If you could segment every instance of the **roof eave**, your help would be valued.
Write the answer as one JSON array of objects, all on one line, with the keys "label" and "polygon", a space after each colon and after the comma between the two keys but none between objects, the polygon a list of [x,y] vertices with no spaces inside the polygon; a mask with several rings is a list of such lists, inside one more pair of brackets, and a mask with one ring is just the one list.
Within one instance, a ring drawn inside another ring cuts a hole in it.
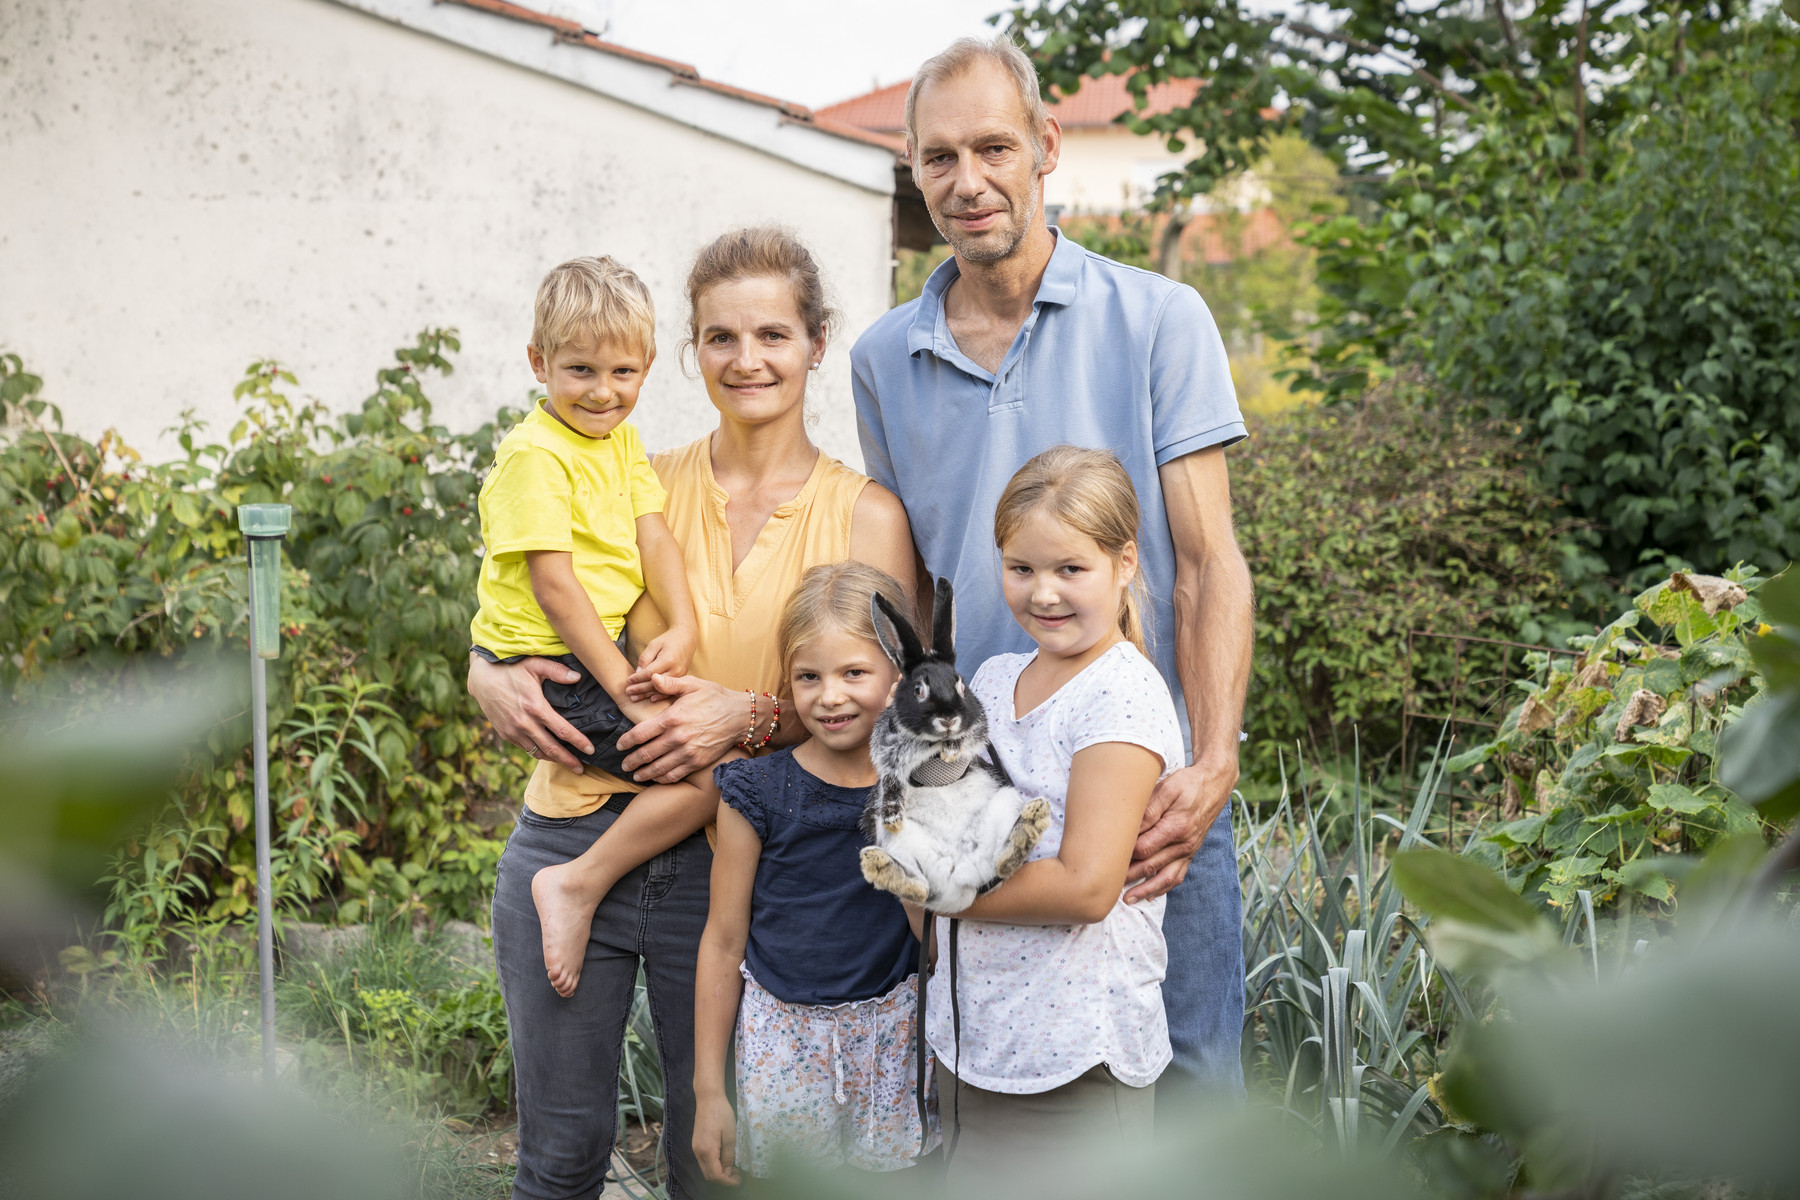
[{"label": "roof eave", "polygon": [[818,118],[806,107],[703,79],[693,66],[608,43],[575,22],[501,0],[334,0],[344,6],[552,77],[651,113],[752,148],[846,183],[888,196],[893,192],[891,139]]}]

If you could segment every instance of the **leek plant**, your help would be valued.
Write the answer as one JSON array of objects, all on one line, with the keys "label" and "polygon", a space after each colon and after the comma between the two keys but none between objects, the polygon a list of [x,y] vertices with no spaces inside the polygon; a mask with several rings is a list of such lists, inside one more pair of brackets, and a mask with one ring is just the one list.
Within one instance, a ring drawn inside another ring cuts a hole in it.
[{"label": "leek plant", "polygon": [[1429,1091],[1449,1025],[1470,1010],[1458,981],[1435,960],[1417,919],[1405,912],[1389,868],[1393,852],[1429,844],[1424,829],[1445,780],[1441,755],[1433,760],[1404,819],[1366,807],[1359,775],[1350,782],[1349,836],[1340,840],[1322,831],[1318,814],[1334,797],[1313,798],[1302,766],[1295,795],[1283,764],[1281,796],[1266,816],[1244,815],[1237,832],[1243,893],[1247,1004],[1244,1050],[1247,1078],[1262,1085],[1274,1108],[1347,1152],[1376,1148],[1386,1155],[1446,1119]]}]

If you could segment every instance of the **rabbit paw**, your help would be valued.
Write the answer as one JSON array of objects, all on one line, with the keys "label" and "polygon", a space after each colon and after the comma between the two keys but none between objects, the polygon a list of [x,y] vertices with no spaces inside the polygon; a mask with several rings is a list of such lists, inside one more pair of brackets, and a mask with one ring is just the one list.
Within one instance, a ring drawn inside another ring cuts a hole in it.
[{"label": "rabbit paw", "polygon": [[863,848],[860,858],[861,870],[866,881],[876,888],[917,904],[924,904],[929,891],[924,883],[914,878],[898,865],[886,851],[873,846]]},{"label": "rabbit paw", "polygon": [[1011,830],[1007,843],[995,867],[995,878],[1004,879],[1017,870],[1048,827],[1050,816],[1050,807],[1044,798],[1035,798],[1025,805]]}]

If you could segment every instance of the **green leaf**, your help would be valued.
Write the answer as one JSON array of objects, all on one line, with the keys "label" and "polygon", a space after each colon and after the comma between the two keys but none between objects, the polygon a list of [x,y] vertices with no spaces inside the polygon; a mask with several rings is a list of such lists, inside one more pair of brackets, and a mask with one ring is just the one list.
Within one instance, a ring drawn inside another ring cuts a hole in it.
[{"label": "green leaf", "polygon": [[1702,798],[1687,788],[1676,784],[1655,784],[1649,788],[1649,805],[1658,811],[1692,815],[1718,807],[1718,802]]},{"label": "green leaf", "polygon": [[1626,765],[1637,765],[1648,762],[1667,767],[1678,767],[1692,755],[1693,751],[1685,747],[1650,744],[1617,743],[1606,748],[1603,756],[1616,759]]},{"label": "green leaf", "polygon": [[1800,754],[1794,749],[1800,745],[1800,694],[1771,694],[1751,705],[1721,734],[1719,781],[1749,804],[1755,805],[1768,820],[1783,823],[1800,812]]},{"label": "green leaf", "polygon": [[1620,882],[1626,887],[1660,902],[1667,902],[1674,897],[1674,886],[1671,880],[1660,868],[1658,861],[1653,858],[1640,858],[1624,862],[1618,870]]},{"label": "green leaf", "polygon": [[1535,844],[1549,818],[1549,814],[1537,814],[1518,819],[1501,826],[1486,836],[1487,840],[1509,847],[1522,848]]},{"label": "green leaf", "polygon": [[177,491],[172,494],[170,500],[170,512],[182,524],[191,528],[199,525],[204,518],[199,502],[193,494],[185,491]]},{"label": "green leaf", "polygon": [[1511,891],[1496,873],[1466,858],[1436,849],[1413,849],[1396,854],[1392,868],[1393,879],[1407,899],[1431,916],[1449,918],[1474,926],[1503,931],[1525,932],[1537,925],[1541,919],[1529,903]]},{"label": "green leaf", "polygon": [[1449,759],[1445,764],[1446,771],[1461,772],[1487,760],[1493,752],[1495,744],[1490,743],[1474,747]]},{"label": "green leaf", "polygon": [[347,527],[353,524],[361,518],[366,508],[366,502],[358,493],[347,490],[339,494],[333,506],[333,514],[340,526]]}]

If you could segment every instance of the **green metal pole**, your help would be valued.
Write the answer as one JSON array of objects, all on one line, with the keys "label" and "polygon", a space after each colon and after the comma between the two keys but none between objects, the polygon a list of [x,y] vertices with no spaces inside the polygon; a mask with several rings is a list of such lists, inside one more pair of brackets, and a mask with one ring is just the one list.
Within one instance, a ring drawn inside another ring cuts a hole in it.
[{"label": "green metal pole", "polygon": [[281,543],[291,524],[291,506],[283,504],[239,505],[239,527],[246,537],[249,568],[249,620],[251,632],[251,668],[259,966],[260,970],[261,1046],[265,1083],[275,1080],[274,991],[269,791],[267,749],[266,662],[279,656],[280,563]]}]

